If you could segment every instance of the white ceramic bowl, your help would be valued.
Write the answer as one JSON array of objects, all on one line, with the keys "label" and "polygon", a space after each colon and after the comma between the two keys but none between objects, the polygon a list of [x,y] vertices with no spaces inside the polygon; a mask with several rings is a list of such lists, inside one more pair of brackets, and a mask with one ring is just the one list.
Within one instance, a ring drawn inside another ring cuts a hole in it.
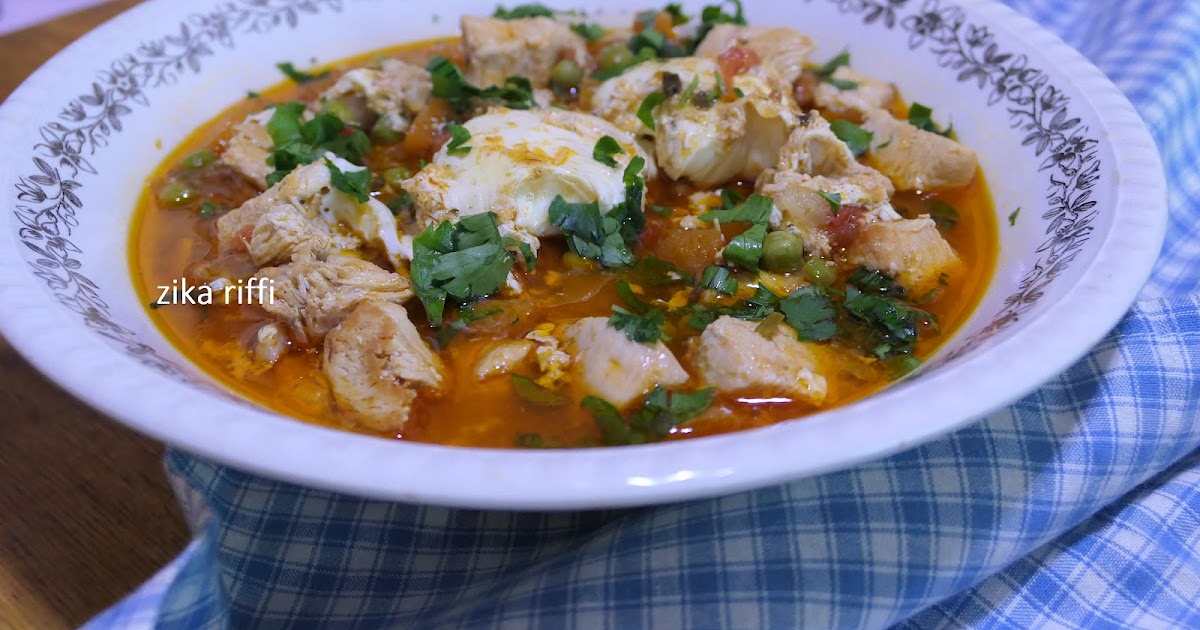
[{"label": "white ceramic bowl", "polygon": [[[1164,181],[1154,144],[1132,106],[1099,71],[1054,36],[994,2],[832,0],[782,3],[748,0],[750,23],[794,26],[818,39],[817,60],[851,46],[855,68],[897,81],[906,96],[950,113],[961,141],[979,152],[1001,219],[1002,247],[996,276],[976,313],[920,374],[865,400],[801,420],[729,435],[634,447],[540,452],[453,448],[378,439],[309,425],[256,407],[223,390],[180,355],[151,324],[134,291],[126,256],[130,219],[146,176],[185,135],[247,92],[279,81],[275,61],[330,61],[405,41],[455,33],[460,14],[491,14],[493,1],[433,3],[334,0],[149,1],[71,45],[32,76],[0,109],[0,191],[4,212],[0,219],[0,332],[39,369],[95,408],[146,434],[229,465],[298,483],[386,499],[470,507],[556,509],[647,504],[733,492],[841,468],[910,447],[959,427],[1022,396],[1074,363],[1120,319],[1144,282],[1161,245],[1166,216]],[[591,16],[606,24],[624,24],[645,2],[606,0]],[[1015,227],[1004,219],[1020,207]]]}]

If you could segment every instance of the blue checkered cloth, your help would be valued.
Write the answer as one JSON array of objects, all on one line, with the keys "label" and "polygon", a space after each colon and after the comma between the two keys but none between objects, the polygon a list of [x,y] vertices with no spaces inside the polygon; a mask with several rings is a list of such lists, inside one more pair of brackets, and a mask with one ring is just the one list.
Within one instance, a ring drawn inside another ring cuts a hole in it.
[{"label": "blue checkered cloth", "polygon": [[654,508],[574,513],[511,513],[448,509],[371,501],[265,480],[175,451],[167,454],[167,468],[198,536],[184,554],[133,595],[91,622],[89,628],[407,628],[717,628],[1200,627],[1200,357],[1200,45],[1200,3],[1195,0],[1109,0],[1068,4],[1045,0],[1009,0],[1011,5],[1052,29],[1090,58],[1125,91],[1152,128],[1169,171],[1171,219],[1164,253],[1136,308],[1092,353],[1043,388],[969,428],[895,456],[854,469],[726,497]]}]

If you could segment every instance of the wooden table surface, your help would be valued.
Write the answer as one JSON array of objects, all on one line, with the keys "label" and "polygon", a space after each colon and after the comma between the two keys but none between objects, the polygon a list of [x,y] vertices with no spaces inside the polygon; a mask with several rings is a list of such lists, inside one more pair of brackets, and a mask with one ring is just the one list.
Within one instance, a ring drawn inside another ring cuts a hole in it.
[{"label": "wooden table surface", "polygon": [[[0,485],[0,628],[51,630],[76,627],[143,582],[184,547],[189,536],[165,479],[161,462],[162,446],[133,433],[79,403],[34,370],[0,338]],[[57,51],[98,24],[135,4],[137,0],[117,0],[0,38],[0,98],[4,98],[32,72]]]}]

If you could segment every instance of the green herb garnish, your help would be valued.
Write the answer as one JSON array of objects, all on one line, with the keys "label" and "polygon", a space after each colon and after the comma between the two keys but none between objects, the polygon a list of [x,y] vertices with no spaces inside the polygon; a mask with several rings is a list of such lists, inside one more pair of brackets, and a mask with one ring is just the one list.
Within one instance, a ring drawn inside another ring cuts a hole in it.
[{"label": "green herb garnish", "polygon": [[830,125],[831,131],[846,144],[855,157],[859,157],[869,149],[874,134],[851,122],[844,120],[835,120]]},{"label": "green herb garnish", "polygon": [[592,23],[578,23],[570,26],[571,30],[585,39],[590,42],[598,41],[603,38],[606,33],[606,29],[598,24]]},{"label": "green herb garnish", "polygon": [[928,213],[939,229],[944,230],[949,230],[955,227],[961,216],[956,209],[944,201],[940,200],[933,200],[928,207]]},{"label": "green herb garnish", "polygon": [[652,131],[656,131],[656,125],[653,116],[653,110],[667,98],[661,91],[656,91],[647,95],[640,105],[637,112],[637,118],[647,127]]},{"label": "green herb garnish", "polygon": [[330,172],[332,185],[337,189],[353,197],[359,204],[366,203],[370,198],[371,173],[366,169],[343,172],[331,159],[325,158],[325,162]]},{"label": "green herb garnish", "polygon": [[733,295],[737,293],[739,286],[737,279],[733,277],[729,269],[716,265],[711,265],[704,270],[701,277],[700,286],[705,288],[709,288],[725,295]]},{"label": "green herb garnish", "polygon": [[943,131],[932,119],[932,110],[928,107],[914,101],[909,108],[908,117],[908,122],[915,127],[930,132],[949,138],[953,132],[952,126]]},{"label": "green herb garnish", "polygon": [[646,398],[641,408],[626,419],[612,403],[594,396],[584,397],[582,406],[592,412],[594,420],[603,435],[604,444],[612,446],[640,444],[661,439],[669,435],[674,428],[694,418],[708,408],[713,398],[713,389],[709,388],[690,393],[672,392],[656,386]]},{"label": "green herb garnish", "polygon": [[472,147],[464,145],[471,139],[471,134],[465,127],[455,124],[449,124],[446,129],[451,133],[451,137],[446,147],[448,155],[465,155],[469,153]]},{"label": "green herb garnish", "polygon": [[605,135],[598,140],[593,151],[593,158],[597,161],[608,166],[616,168],[619,165],[614,157],[617,154],[624,154],[625,150],[621,147],[616,139],[610,136]]},{"label": "green herb garnish", "polygon": [[837,216],[840,210],[842,203],[842,196],[839,192],[830,193],[823,190],[818,190],[817,193],[830,205],[833,215]]},{"label": "green herb garnish", "polygon": [[326,70],[317,74],[313,74],[296,69],[294,65],[290,62],[280,62],[275,65],[282,73],[295,82],[299,84],[304,84],[328,77],[331,71]]},{"label": "green herb garnish", "polygon": [[835,311],[826,291],[812,284],[801,288],[790,295],[779,300],[779,308],[789,325],[797,331],[799,341],[823,341],[833,338],[837,333],[837,327],[834,321]]},{"label": "green herb garnish", "polygon": [[305,105],[296,101],[275,106],[273,114],[265,127],[275,146],[268,160],[276,169],[265,178],[268,185],[274,185],[298,166],[315,161],[327,152],[331,152],[355,164],[361,164],[363,158],[370,149],[370,141],[360,128],[352,128],[346,133],[346,126],[340,118],[328,113],[318,114],[308,121],[303,120]]},{"label": "green herb garnish", "polygon": [[503,20],[510,20],[534,17],[554,17],[554,12],[546,6],[536,3],[531,3],[514,6],[512,9],[507,9],[502,6],[498,6],[493,14],[492,18]]},{"label": "green herb garnish", "polygon": [[858,88],[858,82],[835,78],[833,75],[840,67],[848,67],[850,64],[850,52],[847,49],[813,71],[820,80],[829,84],[840,90],[852,90]]},{"label": "green herb garnish", "polygon": [[414,291],[424,306],[430,323],[436,326],[441,324],[446,303],[451,300],[461,304],[489,295],[503,287],[516,261],[515,255],[506,248],[508,244],[500,235],[496,226],[494,213],[467,216],[456,223],[445,221],[436,226],[431,226],[414,239],[411,275]]},{"label": "green herb garnish", "polygon": [[433,97],[445,99],[457,112],[462,112],[469,108],[473,98],[497,102],[511,109],[530,109],[536,106],[533,96],[532,86],[528,79],[515,76],[508,77],[503,86],[493,86],[481,89],[469,83],[457,65],[442,56],[434,56],[425,67],[431,74]]},{"label": "green herb garnish", "polygon": [[562,393],[549,389],[538,384],[534,380],[524,376],[513,374],[510,378],[515,392],[521,400],[532,405],[542,407],[565,405],[571,401],[570,397]]}]

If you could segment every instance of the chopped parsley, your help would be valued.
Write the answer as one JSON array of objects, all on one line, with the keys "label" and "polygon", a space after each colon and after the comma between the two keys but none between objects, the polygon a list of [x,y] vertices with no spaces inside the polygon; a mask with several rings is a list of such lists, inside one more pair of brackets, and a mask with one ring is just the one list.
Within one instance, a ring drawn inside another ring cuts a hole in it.
[{"label": "chopped parsley", "polygon": [[635,313],[613,304],[612,308],[613,312],[608,321],[609,325],[618,330],[623,331],[630,340],[640,343],[652,344],[670,339],[663,330],[666,320],[666,313],[657,309],[650,309],[642,313]]},{"label": "chopped parsley", "polygon": [[691,285],[695,283],[695,278],[690,274],[684,271],[674,264],[651,255],[640,260],[626,275],[635,282],[644,286],[659,286],[677,283]]},{"label": "chopped parsley", "polygon": [[813,70],[814,74],[822,81],[828,83],[836,88],[840,90],[852,90],[858,88],[859,84],[857,82],[836,78],[832,75],[841,67],[848,67],[850,64],[850,54],[848,50],[844,50],[832,59],[821,66]]},{"label": "chopped parsley", "polygon": [[412,208],[414,204],[414,200],[410,192],[406,190],[402,190],[396,197],[384,203],[394,215],[398,215]]},{"label": "chopped parsley", "polygon": [[933,200],[928,207],[928,213],[939,229],[944,230],[949,230],[955,227],[961,216],[954,207],[942,200]]},{"label": "chopped parsley", "polygon": [[464,331],[475,322],[502,313],[503,309],[499,307],[492,307],[477,313],[471,305],[467,304],[460,309],[458,318],[452,321],[444,321],[433,338],[438,350],[446,348],[458,334]]},{"label": "chopped parsley", "polygon": [[274,185],[298,166],[315,161],[327,152],[331,152],[355,164],[359,164],[370,149],[370,141],[362,130],[355,127],[347,128],[341,119],[331,114],[325,113],[318,114],[308,121],[303,120],[305,109],[304,103],[290,102],[275,106],[273,115],[265,127],[275,146],[268,162],[276,169],[265,178],[268,185]]},{"label": "chopped parsley", "polygon": [[[713,27],[719,24],[726,23],[740,25],[747,25],[741,0],[728,0],[719,4],[705,6],[701,13],[701,23],[694,40],[694,44],[690,47],[693,51]],[[725,12],[725,6],[732,6],[733,14]]]},{"label": "chopped parsley", "polygon": [[1008,215],[1008,222],[1011,227],[1015,227],[1021,208],[1018,208]]},{"label": "chopped parsley", "polygon": [[552,202],[549,209],[550,222],[563,231],[572,252],[584,258],[596,260],[607,268],[632,266],[636,261],[631,249],[636,243],[645,225],[645,216],[642,210],[645,180],[640,174],[645,165],[645,159],[636,155],[625,168],[623,175],[626,196],[623,202],[615,206],[605,215],[600,212],[598,202],[586,203],[570,203],[558,195]]},{"label": "chopped parsley", "polygon": [[325,78],[330,75],[330,71],[326,70],[317,74],[313,74],[296,69],[294,65],[290,62],[280,62],[275,65],[282,73],[295,82],[299,84],[304,84]]},{"label": "chopped parsley", "polygon": [[570,26],[571,30],[585,39],[590,42],[594,42],[603,38],[606,32],[606,28],[594,23],[577,23]]},{"label": "chopped parsley", "polygon": [[360,170],[343,172],[333,161],[326,157],[324,161],[330,172],[332,185],[337,189],[353,197],[359,204],[366,203],[370,198],[371,172],[365,168]]},{"label": "chopped parsley", "polygon": [[645,185],[645,179],[640,175],[645,166],[645,159],[640,156],[635,156],[630,161],[623,172],[623,182],[625,189],[625,198],[623,202],[615,207],[609,212],[609,216],[614,218],[621,224],[621,234],[628,247],[632,248],[638,240],[645,226],[646,219],[642,209]]},{"label": "chopped parsley", "polygon": [[700,84],[700,80],[699,75],[693,75],[692,79],[680,95],[680,102],[686,103],[692,99]]},{"label": "chopped parsley", "polygon": [[[750,271],[757,272],[762,254],[763,244],[773,203],[770,198],[755,193],[745,201],[737,205],[707,212],[699,217],[703,221],[719,221],[723,223],[738,222],[747,222],[753,224],[749,229],[734,237],[722,252],[723,256],[726,260]],[[727,198],[722,191],[723,200],[727,203],[732,197]]]},{"label": "chopped parsley", "polygon": [[737,279],[733,277],[729,269],[716,265],[711,265],[704,270],[702,275],[700,285],[704,288],[709,288],[725,295],[735,295],[740,287]]},{"label": "chopped parsley", "polygon": [[952,126],[943,131],[932,119],[932,110],[928,107],[914,101],[909,108],[908,117],[908,122],[912,125],[917,128],[949,138],[953,132]]},{"label": "chopped parsley", "polygon": [[855,157],[859,157],[869,149],[874,134],[851,122],[844,120],[834,120],[830,125],[831,131],[846,144]]},{"label": "chopped parsley", "polygon": [[495,101],[511,109],[530,109],[536,106],[533,96],[532,86],[528,79],[515,76],[507,77],[503,86],[493,86],[482,89],[469,83],[457,65],[442,56],[434,56],[425,67],[431,74],[433,97],[445,99],[457,112],[462,112],[470,107],[472,99]]},{"label": "chopped parsley", "polygon": [[726,94],[726,88],[723,75],[719,70],[714,72],[715,79],[714,98],[718,100],[722,99]]},{"label": "chopped parsley", "polygon": [[935,323],[931,315],[906,305],[896,298],[877,295],[868,295],[853,286],[847,286],[843,305],[847,312],[858,321],[865,325],[871,345],[870,352],[881,359],[896,355],[912,353],[918,337],[918,328],[923,320]]},{"label": "chopped parsley", "polygon": [[703,221],[710,222],[718,219],[721,223],[741,222],[754,223],[768,223],[773,203],[770,198],[759,194],[754,194],[744,201],[741,201],[741,195],[735,189],[727,188],[722,191],[721,196],[724,204],[722,209],[712,210],[698,217]]},{"label": "chopped parsley", "polygon": [[830,206],[834,216],[837,216],[840,210],[842,203],[842,197],[840,193],[836,192],[832,193],[821,190],[816,191]]},{"label": "chopped parsley", "polygon": [[834,337],[838,330],[834,320],[835,312],[832,304],[824,289],[810,285],[800,288],[787,297],[779,299],[779,309],[790,326],[797,331],[798,339],[802,341],[824,341]]},{"label": "chopped parsley", "polygon": [[657,385],[644,400],[641,408],[626,419],[613,404],[599,397],[589,396],[583,399],[582,406],[592,412],[594,420],[602,434],[604,443],[611,446],[640,444],[665,438],[678,426],[687,422],[699,415],[711,405],[714,391],[711,387],[690,393],[672,392]]},{"label": "chopped parsley", "polygon": [[659,91],[655,91],[647,95],[639,106],[637,113],[637,118],[647,127],[652,131],[656,131],[656,125],[653,116],[653,110],[666,99],[665,93]]},{"label": "chopped parsley", "polygon": [[598,140],[593,151],[593,158],[597,161],[607,166],[615,168],[619,165],[614,157],[617,154],[624,154],[625,152],[616,139],[610,136],[604,135]]},{"label": "chopped parsley", "polygon": [[226,213],[231,209],[223,205],[217,204],[211,201],[203,201],[200,207],[199,215],[203,218],[209,218]]},{"label": "chopped parsley", "polygon": [[515,392],[521,400],[534,406],[544,407],[565,405],[571,401],[570,397],[562,393],[543,387],[530,378],[512,373],[510,377]]},{"label": "chopped parsley", "polygon": [[752,272],[758,272],[763,248],[763,241],[767,232],[767,225],[763,222],[755,225],[733,238],[723,251],[723,256],[726,260]]},{"label": "chopped parsley", "polygon": [[732,187],[722,188],[719,195],[722,202],[722,208],[727,209],[731,208],[744,201],[745,197],[735,188]]},{"label": "chopped parsley", "polygon": [[516,263],[516,257],[506,248],[509,244],[500,235],[495,223],[495,214],[490,212],[466,217],[456,223],[446,221],[428,228],[414,240],[411,275],[414,291],[424,307],[430,323],[436,326],[441,324],[446,303],[451,300],[457,303],[467,303],[495,292],[505,285],[508,274]]},{"label": "chopped parsley", "polygon": [[497,7],[492,17],[496,19],[505,20],[510,20],[534,17],[554,17],[554,12],[546,6],[536,3],[531,3],[514,6],[512,9],[507,9],[501,5]]},{"label": "chopped parsley", "polygon": [[465,155],[469,153],[472,147],[465,145],[470,140],[471,136],[470,132],[465,127],[455,124],[449,124],[447,128],[451,135],[451,137],[446,147],[448,155]]},{"label": "chopped parsley", "polygon": [[596,260],[606,267],[628,267],[637,261],[621,235],[621,222],[614,217],[601,214],[598,202],[584,203],[570,203],[558,195],[551,203],[549,210],[550,222],[564,232],[570,250],[581,257]]},{"label": "chopped parsley", "polygon": [[907,296],[907,291],[891,277],[877,270],[863,267],[854,271],[847,279],[847,284],[856,288],[867,295],[903,298]]}]

